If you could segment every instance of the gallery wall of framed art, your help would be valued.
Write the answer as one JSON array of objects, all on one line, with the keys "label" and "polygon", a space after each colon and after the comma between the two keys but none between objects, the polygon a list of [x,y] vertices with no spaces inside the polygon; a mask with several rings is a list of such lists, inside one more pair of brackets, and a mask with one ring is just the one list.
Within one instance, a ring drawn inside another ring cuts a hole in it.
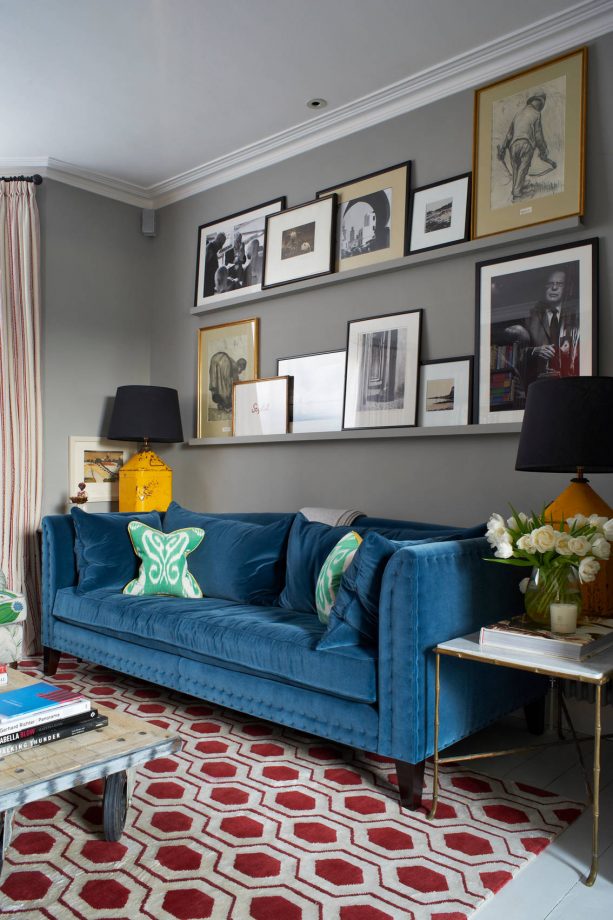
[{"label": "gallery wall of framed art", "polygon": [[[504,247],[533,233],[537,203],[548,197],[558,221],[568,217],[564,187],[580,204],[571,216],[583,209],[585,74],[587,49],[583,48],[504,78],[475,92],[474,170],[412,187],[420,161],[410,160],[320,189],[315,199],[288,208],[284,197],[269,200],[264,220],[261,288],[244,292],[245,302],[317,288],[347,281],[356,286],[373,271],[408,269],[405,309],[389,312],[388,304],[379,300],[374,314],[356,311],[347,323],[347,347],[322,336],[319,349],[289,357],[274,355],[262,370],[289,378],[287,399],[280,385],[260,377],[256,357],[250,362],[226,351],[225,324],[200,331],[200,353],[204,338],[225,338],[215,352],[199,358],[198,438],[239,437],[258,430],[258,419],[247,424],[243,402],[257,391],[243,384],[259,382],[270,390],[269,409],[274,416],[288,412],[287,426],[275,423],[275,435],[420,428],[440,429],[520,423],[533,361],[527,361],[528,348],[545,348],[541,343],[525,345],[535,337],[534,308],[551,285],[562,290],[563,311],[549,335],[556,336],[557,359],[546,361],[548,374],[596,373],[597,240],[578,241],[542,249],[527,242],[523,253],[506,256]],[[429,299],[411,295],[411,269],[428,261],[469,255],[473,244],[478,277],[476,293],[459,289],[463,312],[471,301],[476,330],[473,353],[456,358],[429,336]],[[217,350],[228,355],[232,396],[222,406],[213,390],[211,362],[226,360]],[[221,228],[252,220],[248,210],[199,228],[215,245]],[[494,220],[502,217],[509,195],[517,223],[504,235]],[[520,164],[520,135],[530,124],[533,153]],[[483,153],[483,131],[497,159],[488,176]],[[500,249],[500,256],[476,262],[480,250]],[[235,419],[231,402],[240,387],[241,418]],[[548,172],[535,174],[537,158],[545,163]],[[482,190],[489,187],[489,218]],[[491,100],[491,123],[483,116],[489,105]],[[243,293],[228,301],[234,306]],[[502,123],[508,126],[501,141]],[[549,327],[549,315],[541,323]]]}]

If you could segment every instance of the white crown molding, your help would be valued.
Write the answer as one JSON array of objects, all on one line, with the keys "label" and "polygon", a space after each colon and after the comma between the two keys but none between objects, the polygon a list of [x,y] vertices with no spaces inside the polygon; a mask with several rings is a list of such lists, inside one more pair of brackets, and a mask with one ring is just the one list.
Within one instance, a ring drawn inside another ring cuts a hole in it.
[{"label": "white crown molding", "polygon": [[10,158],[0,157],[0,173],[4,175],[15,175],[39,173],[43,177],[55,180],[71,186],[141,208],[154,208],[154,203],[146,188],[116,178],[93,172],[59,159],[45,156],[38,157]]},{"label": "white crown molding", "polygon": [[67,184],[142,208],[159,208],[227,182],[467,89],[471,89],[592,40],[613,30],[613,0],[584,0],[569,8],[384,88],[331,111],[151,186],[145,187],[93,172],[51,157],[27,158],[16,160],[0,159],[0,169],[5,173],[32,170]]}]

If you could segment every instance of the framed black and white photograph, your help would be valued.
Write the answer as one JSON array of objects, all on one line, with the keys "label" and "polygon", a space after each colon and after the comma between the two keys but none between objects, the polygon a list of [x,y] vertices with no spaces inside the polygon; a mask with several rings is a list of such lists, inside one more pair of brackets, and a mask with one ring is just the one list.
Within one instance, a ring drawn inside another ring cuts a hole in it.
[{"label": "framed black and white photograph", "polygon": [[318,198],[334,192],[338,197],[336,271],[344,271],[403,257],[406,250],[408,203],[410,185],[411,163],[407,162],[385,169],[318,192]]},{"label": "framed black and white photograph", "polygon": [[266,217],[266,244],[263,288],[269,288],[333,272],[334,246],[334,219],[337,203],[335,194],[330,196],[282,211]]},{"label": "framed black and white photograph", "polygon": [[419,426],[424,427],[457,426],[471,424],[473,356],[460,357],[422,362],[420,369],[419,402]]},{"label": "framed black and white photograph", "polygon": [[415,426],[416,420],[422,309],[352,321],[348,325],[347,361],[343,420],[343,429]]},{"label": "framed black and white photograph", "polygon": [[425,251],[465,241],[470,238],[471,173],[462,175],[415,189],[411,196],[411,223],[410,252]]},{"label": "framed black and white photograph", "polygon": [[247,381],[236,381],[233,387],[233,435],[239,436],[286,434],[289,427],[291,392],[291,377],[281,376]]},{"label": "framed black and white photograph", "polygon": [[283,197],[262,204],[254,208],[234,214],[200,226],[198,230],[198,242],[195,307],[212,309],[221,305],[224,301],[241,294],[251,294],[260,290],[262,285],[265,244],[265,224],[267,215],[279,212],[285,207],[285,198]]},{"label": "framed black and white photograph", "polygon": [[342,418],[346,354],[345,350],[340,350],[278,359],[277,370],[278,375],[290,375],[293,379],[293,406],[291,432],[335,431],[342,429]]},{"label": "framed black and white photograph", "polygon": [[522,420],[528,386],[535,380],[545,377],[563,377],[595,374],[597,357],[597,238],[476,264],[477,297],[478,423],[518,422]]},{"label": "framed black and white photograph", "polygon": [[475,92],[473,167],[473,239],[583,213],[584,207],[586,94],[587,74],[587,48],[582,48],[504,78]]}]

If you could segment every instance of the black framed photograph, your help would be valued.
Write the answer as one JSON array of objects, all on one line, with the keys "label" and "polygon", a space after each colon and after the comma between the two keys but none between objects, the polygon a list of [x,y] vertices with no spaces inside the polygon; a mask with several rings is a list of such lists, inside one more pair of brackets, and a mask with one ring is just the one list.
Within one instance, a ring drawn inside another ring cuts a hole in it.
[{"label": "black framed photograph", "polygon": [[403,257],[406,251],[409,191],[410,187],[411,165],[410,161],[345,182],[341,185],[322,190],[317,193],[317,198],[334,193],[338,196],[336,271],[344,271]]},{"label": "black framed photograph", "polygon": [[251,294],[261,289],[262,283],[265,246],[265,224],[267,215],[282,211],[287,201],[282,197],[202,225],[198,229],[198,244],[195,301],[195,307],[212,309],[221,305],[224,301],[241,294]]},{"label": "black framed photograph", "polygon": [[292,432],[336,431],[342,429],[342,419],[346,356],[345,350],[340,350],[278,359],[277,372],[278,376],[287,375],[293,377],[293,403],[292,422],[290,428]]},{"label": "black framed photograph", "polygon": [[478,263],[476,267],[477,307],[476,339],[477,343],[478,423],[522,422],[528,386],[535,380],[545,377],[591,376],[597,372],[597,292],[598,240],[594,238],[497,260]]},{"label": "black framed photograph", "polygon": [[416,422],[422,309],[348,322],[347,359],[343,421],[343,429],[414,426]]},{"label": "black framed photograph", "polygon": [[415,189],[411,196],[411,221],[410,252],[425,251],[466,241],[470,238],[471,172]]},{"label": "black framed photograph", "polygon": [[331,273],[333,269],[334,253],[334,221],[337,205],[336,194],[287,209],[277,214],[268,215],[266,219],[266,243],[263,288],[268,288]]},{"label": "black framed photograph", "polygon": [[422,362],[420,369],[419,402],[419,426],[424,427],[457,426],[470,424],[472,403],[473,355]]}]

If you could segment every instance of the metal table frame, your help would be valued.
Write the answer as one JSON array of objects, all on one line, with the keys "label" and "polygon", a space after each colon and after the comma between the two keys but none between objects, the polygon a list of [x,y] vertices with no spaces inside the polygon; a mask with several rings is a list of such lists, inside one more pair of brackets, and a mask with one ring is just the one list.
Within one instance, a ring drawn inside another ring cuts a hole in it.
[{"label": "metal table frame", "polygon": [[[582,661],[562,659],[550,655],[532,654],[511,649],[479,646],[479,632],[470,635],[439,644],[433,650],[435,657],[435,700],[434,723],[434,768],[432,806],[428,816],[431,820],[435,817],[438,801],[439,765],[516,753],[523,750],[563,743],[575,743],[580,753],[579,744],[569,714],[565,712],[573,737],[570,741],[559,740],[538,745],[459,756],[439,757],[440,660],[442,655],[525,671],[545,676],[557,681],[565,679],[592,684],[595,688],[594,736],[580,741],[594,740],[593,788],[588,787],[588,794],[592,807],[592,854],[589,874],[583,881],[588,886],[594,885],[598,872],[598,849],[601,741],[603,737],[601,723],[602,689],[613,677],[613,649],[608,649],[593,657]],[[579,754],[582,767],[584,758]]]}]

